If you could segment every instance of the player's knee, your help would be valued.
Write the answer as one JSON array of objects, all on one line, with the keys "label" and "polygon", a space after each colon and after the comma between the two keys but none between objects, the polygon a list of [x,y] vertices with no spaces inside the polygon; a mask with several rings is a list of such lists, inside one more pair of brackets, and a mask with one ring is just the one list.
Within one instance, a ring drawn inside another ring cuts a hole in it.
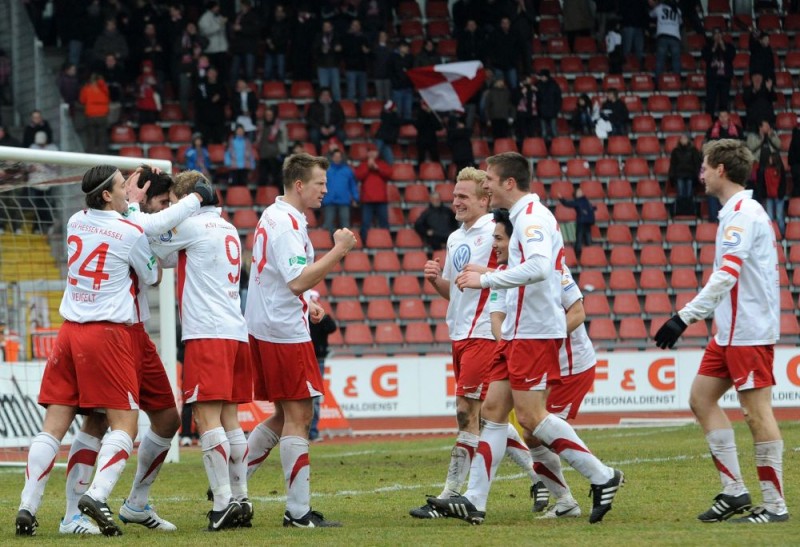
[{"label": "player's knee", "polygon": [[467,410],[458,410],[456,414],[457,422],[459,430],[462,431],[469,429],[472,425],[476,425],[477,417]]},{"label": "player's knee", "polygon": [[176,410],[171,411],[173,412],[164,412],[151,416],[151,430],[157,435],[164,438],[171,438],[176,434],[180,427],[180,418]]}]

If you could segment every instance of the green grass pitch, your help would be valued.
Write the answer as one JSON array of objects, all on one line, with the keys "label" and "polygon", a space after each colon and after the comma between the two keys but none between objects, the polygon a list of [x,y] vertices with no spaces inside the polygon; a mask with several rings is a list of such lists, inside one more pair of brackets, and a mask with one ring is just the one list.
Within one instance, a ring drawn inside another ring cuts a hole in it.
[{"label": "green grass pitch", "polygon": [[[165,464],[152,490],[151,500],[161,515],[178,525],[177,533],[159,533],[134,525],[124,526],[122,538],[60,536],[57,526],[64,509],[64,467],[54,469],[38,516],[40,527],[36,537],[15,539],[41,545],[62,545],[112,542],[116,545],[303,545],[314,544],[337,545],[589,545],[800,545],[800,505],[796,483],[800,475],[800,424],[785,422],[781,424],[785,440],[784,467],[785,493],[792,516],[789,522],[770,525],[701,524],[694,517],[708,508],[719,489],[718,475],[708,455],[703,435],[697,426],[582,430],[581,435],[596,455],[624,471],[627,480],[602,524],[589,525],[587,520],[591,505],[588,483],[570,468],[564,473],[585,515],[579,519],[538,521],[530,511],[529,482],[511,462],[503,461],[493,487],[484,525],[473,527],[456,519],[418,520],[409,517],[408,510],[424,503],[424,494],[438,495],[446,471],[452,440],[444,437],[388,438],[376,441],[326,442],[311,445],[313,507],[332,519],[344,522],[343,529],[285,529],[281,526],[284,486],[277,452],[273,453],[252,480],[249,489],[256,506],[253,528],[211,533],[203,532],[210,503],[205,500],[207,484],[198,449],[183,450],[180,464]],[[23,480],[23,468],[1,468],[0,494],[5,522],[0,528],[0,542],[7,545],[15,541],[13,524]],[[735,425],[741,464],[755,503],[761,499],[755,472],[752,443],[744,423]],[[133,456],[109,504],[116,511],[127,493],[136,466]]]}]

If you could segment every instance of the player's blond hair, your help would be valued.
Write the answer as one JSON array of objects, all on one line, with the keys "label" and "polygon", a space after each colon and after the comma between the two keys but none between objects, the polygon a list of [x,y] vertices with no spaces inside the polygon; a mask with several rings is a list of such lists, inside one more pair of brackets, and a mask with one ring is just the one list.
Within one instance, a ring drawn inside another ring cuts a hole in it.
[{"label": "player's blond hair", "polygon": [[174,177],[171,190],[175,195],[179,199],[193,192],[196,182],[201,179],[207,180],[205,176],[200,172],[195,170],[188,170],[180,173]]},{"label": "player's blond hair", "polygon": [[282,173],[284,188],[289,188],[293,185],[295,181],[299,180],[305,183],[309,181],[313,167],[318,167],[325,171],[329,168],[330,164],[328,159],[324,157],[311,155],[303,152],[303,153],[294,154],[287,157],[283,162]]},{"label": "player's blond hair", "polygon": [[719,139],[721,140],[712,141],[704,145],[703,152],[707,159],[708,164],[713,168],[717,168],[720,164],[724,165],[725,175],[728,180],[745,187],[751,175],[754,158],[751,152],[742,141],[735,139]]},{"label": "player's blond hair", "polygon": [[458,172],[456,179],[456,181],[470,181],[475,182],[475,193],[477,198],[480,199],[486,197],[487,195],[483,187],[483,183],[485,182],[487,175],[485,171],[471,167],[465,167]]}]

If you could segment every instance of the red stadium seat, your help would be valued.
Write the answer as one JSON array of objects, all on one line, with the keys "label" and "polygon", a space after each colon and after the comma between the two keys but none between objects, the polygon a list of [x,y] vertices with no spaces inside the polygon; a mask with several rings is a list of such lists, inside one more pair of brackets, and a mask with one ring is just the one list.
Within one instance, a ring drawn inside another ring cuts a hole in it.
[{"label": "red stadium seat", "polygon": [[258,223],[258,217],[253,209],[241,209],[235,211],[233,215],[232,224],[238,229],[254,229]]},{"label": "red stadium seat", "polygon": [[646,294],[644,305],[644,312],[651,315],[656,314],[665,314],[667,315],[672,314],[673,310],[669,296],[663,292],[651,292]]},{"label": "red stadium seat", "polygon": [[675,268],[672,272],[670,286],[674,289],[689,289],[694,290],[698,286],[696,273],[693,268]]},{"label": "red stadium seat", "polygon": [[624,246],[616,246],[611,249],[609,264],[613,268],[626,267],[635,268],[638,264],[635,252],[632,247]]},{"label": "red stadium seat", "polygon": [[557,157],[568,157],[570,158],[575,157],[576,153],[575,147],[571,137],[555,137],[552,141],[550,147],[550,155]]},{"label": "red stadium seat", "polygon": [[633,133],[644,134],[656,133],[657,129],[655,119],[653,116],[646,114],[645,115],[633,116],[631,125]]},{"label": "red stadium seat", "polygon": [[686,132],[686,126],[682,115],[678,114],[670,114],[664,116],[661,121],[660,125],[662,133],[683,134]]},{"label": "red stadium seat", "polygon": [[661,154],[661,147],[658,136],[653,135],[647,135],[643,136],[638,136],[635,149],[637,155],[643,157],[650,159],[654,159]]},{"label": "red stadium seat", "polygon": [[391,234],[388,229],[378,228],[370,228],[367,233],[366,246],[371,249],[392,249],[394,245],[392,239]]},{"label": "red stadium seat", "polygon": [[591,178],[592,174],[590,170],[588,162],[584,159],[580,158],[572,158],[567,160],[567,167],[566,174],[567,178],[576,181]]},{"label": "red stadium seat", "polygon": [[[647,99],[647,110],[653,113],[667,113],[672,112],[672,104],[671,100],[667,95],[659,94],[649,95]],[[662,90],[664,89],[660,88],[658,89]]]},{"label": "red stadium seat", "polygon": [[252,207],[253,203],[253,199],[250,190],[244,186],[232,186],[228,188],[225,197],[225,205],[231,207]]},{"label": "red stadium seat", "polygon": [[123,157],[144,158],[145,156],[144,152],[142,147],[138,146],[124,146],[119,149],[119,155]]},{"label": "red stadium seat", "polygon": [[299,122],[286,123],[287,136],[290,141],[297,141],[304,142],[308,140],[308,134],[307,129],[305,123]]},{"label": "red stadium seat", "polygon": [[401,345],[404,341],[399,325],[395,323],[380,323],[375,328],[375,343],[379,345],[383,344],[388,345]]},{"label": "red stadium seat", "polygon": [[699,259],[699,263],[704,266],[712,266],[715,258],[715,245],[705,245],[700,248]]},{"label": "red stadium seat", "polygon": [[590,293],[585,295],[583,304],[585,312],[587,316],[594,316],[609,317],[611,312],[611,311],[608,299],[604,293]]},{"label": "red stadium seat", "polygon": [[134,143],[138,140],[132,127],[125,125],[116,125],[111,130],[111,142],[115,144],[123,144]]},{"label": "red stadium seat", "polygon": [[667,289],[667,281],[662,268],[643,268],[640,274],[639,280],[642,291],[663,291]]},{"label": "red stadium seat", "polygon": [[633,75],[631,79],[631,91],[638,93],[651,93],[655,88],[652,76],[646,73],[639,73]]},{"label": "red stadium seat", "polygon": [[689,128],[690,132],[695,133],[704,133],[710,128],[712,124],[712,120],[710,115],[706,113],[697,113],[690,116]]},{"label": "red stadium seat", "polygon": [[400,301],[399,305],[398,316],[401,320],[423,320],[427,319],[428,315],[422,300],[414,299],[405,299]]},{"label": "red stadium seat", "polygon": [[354,300],[342,300],[337,302],[336,307],[335,316],[337,321],[346,322],[364,322],[364,315],[360,301]]},{"label": "red stadium seat", "polygon": [[608,139],[608,156],[629,156],[632,154],[633,150],[630,140],[628,136],[610,136]]},{"label": "red stadium seat", "polygon": [[360,122],[346,122],[344,125],[344,129],[346,137],[351,140],[361,139],[365,138],[366,134],[364,128],[364,124]]},{"label": "red stadium seat", "polygon": [[615,222],[623,222],[635,224],[638,224],[640,220],[636,205],[630,202],[620,202],[613,205],[612,220]]},{"label": "red stadium seat", "polygon": [[629,225],[619,224],[613,224],[608,226],[605,239],[609,244],[616,245],[629,245],[633,243],[633,239]]},{"label": "red stadium seat", "polygon": [[648,164],[644,158],[631,157],[626,160],[624,169],[623,170],[624,176],[631,180],[636,180],[640,178],[647,178],[650,176],[650,172]]},{"label": "red stadium seat", "polygon": [[494,154],[498,154],[506,152],[518,152],[517,146],[515,140],[511,138],[499,138],[494,141],[493,148]]},{"label": "red stadium seat", "polygon": [[589,55],[597,53],[597,44],[594,38],[589,36],[579,36],[575,38],[573,50],[575,54],[584,54]]},{"label": "red stadium seat", "polygon": [[392,296],[420,296],[422,293],[421,287],[418,278],[414,275],[403,274],[405,275],[399,275],[394,278],[392,285]]},{"label": "red stadium seat", "polygon": [[315,230],[310,230],[308,233],[310,240],[315,250],[328,250],[333,247],[333,243],[329,230],[317,229]]},{"label": "red stadium seat", "polygon": [[800,335],[800,326],[797,317],[794,313],[782,313],[780,316],[780,336],[796,336]]},{"label": "red stadium seat", "polygon": [[643,321],[640,317],[626,317],[621,319],[619,329],[619,335],[622,340],[642,340],[648,338],[647,330]]},{"label": "red stadium seat", "polygon": [[607,191],[609,200],[621,200],[628,201],[632,199],[633,195],[633,191],[630,182],[625,179],[611,179],[608,183]]},{"label": "red stadium seat", "polygon": [[349,274],[365,274],[371,272],[372,268],[370,262],[369,257],[364,251],[350,251],[345,257],[342,266],[343,271]]},{"label": "red stadium seat", "polygon": [[642,247],[640,257],[642,267],[663,267],[667,265],[667,258],[663,248],[659,245],[647,245]]},{"label": "red stadium seat", "polygon": [[561,169],[557,160],[551,159],[542,159],[536,162],[535,175],[537,179],[544,180],[553,180],[561,177]]},{"label": "red stadium seat", "polygon": [[663,202],[657,201],[649,201],[642,204],[642,221],[656,221],[667,222],[669,218],[669,215]]},{"label": "red stadium seat", "polygon": [[314,88],[311,82],[307,81],[302,81],[296,80],[291,83],[290,90],[290,96],[294,99],[313,99],[315,96]]},{"label": "red stadium seat", "polygon": [[278,103],[277,108],[277,113],[279,118],[284,121],[291,120],[298,120],[302,117],[297,103],[289,101]]},{"label": "red stadium seat", "polygon": [[386,276],[382,275],[372,275],[364,278],[361,292],[366,297],[389,297],[391,294]]},{"label": "red stadium seat", "polygon": [[169,146],[157,145],[149,147],[147,154],[148,158],[155,159],[170,161],[174,161],[172,150]]},{"label": "red stadium seat", "polygon": [[423,162],[420,166],[420,179],[430,181],[442,181],[446,179],[446,177],[441,165],[436,162]]},{"label": "red stadium seat", "polygon": [[449,21],[445,20],[438,21],[431,21],[427,23],[426,28],[426,33],[429,38],[437,38],[446,37],[451,34],[450,25]]},{"label": "red stadium seat", "polygon": [[585,76],[577,76],[573,85],[574,92],[577,93],[593,95],[597,93],[598,89],[597,81],[594,76]]},{"label": "red stadium seat", "polygon": [[667,226],[665,240],[669,243],[691,243],[693,239],[689,226],[685,224],[671,224]]},{"label": "red stadium seat", "polygon": [[603,79],[602,89],[606,91],[613,89],[615,89],[621,92],[625,91],[626,87],[625,82],[622,75],[616,74],[606,74]]},{"label": "red stadium seat", "polygon": [[491,155],[489,149],[488,144],[485,140],[481,139],[472,139],[471,143],[472,147],[473,155],[476,160],[482,160]]},{"label": "red stadium seat", "polygon": [[[682,82],[679,74],[669,73],[662,73],[659,77],[658,86],[658,90],[663,93],[677,95],[682,89]],[[688,69],[690,67],[683,66],[684,70]],[[671,104],[669,109],[671,111]]]},{"label": "red stadium seat", "polygon": [[647,243],[661,243],[662,241],[661,229],[658,225],[650,224],[643,224],[638,226],[636,239],[640,244]]},{"label": "red stadium seat", "polygon": [[620,174],[619,164],[618,160],[610,158],[602,158],[595,163],[595,176],[602,179],[614,178],[618,178]]},{"label": "red stadium seat", "polygon": [[670,251],[670,264],[673,266],[695,266],[697,263],[697,259],[695,251],[692,245],[673,245]]},{"label": "red stadium seat", "polygon": [[606,288],[606,283],[602,272],[598,270],[583,270],[579,276],[578,282],[579,286],[584,292],[589,293],[592,291],[604,291]]},{"label": "red stadium seat", "polygon": [[186,143],[190,143],[193,135],[191,127],[186,124],[172,124],[169,129],[167,138],[170,144]]},{"label": "red stadium seat", "polygon": [[355,278],[348,276],[337,276],[332,279],[330,294],[332,298],[340,299],[347,298],[358,298],[359,293]]},{"label": "red stadium seat", "polygon": [[677,97],[676,108],[677,112],[682,113],[695,113],[701,110],[700,102],[698,96],[694,94],[682,94]]},{"label": "red stadium seat", "polygon": [[[587,70],[592,73],[596,75],[603,75],[609,72],[609,65],[607,56],[601,55],[594,55],[589,58],[587,62]],[[605,84],[605,80],[603,83]]]},{"label": "red stadium seat", "polygon": [[580,187],[588,200],[602,200],[606,197],[602,182],[595,180],[585,180],[580,182]]},{"label": "red stadium seat", "polygon": [[370,321],[374,322],[385,321],[396,321],[396,316],[392,302],[390,299],[375,299],[368,301],[366,318]]},{"label": "red stadium seat", "polygon": [[609,279],[609,289],[612,291],[636,291],[636,280],[632,270],[619,269],[611,272]]},{"label": "red stadium seat", "polygon": [[662,190],[660,185],[656,179],[641,179],[637,182],[636,189],[636,198],[642,201],[652,199],[660,199],[662,196]]},{"label": "red stadium seat", "polygon": [[557,200],[561,198],[566,199],[572,199],[574,194],[574,187],[571,181],[564,180],[552,182],[550,189],[550,199]]},{"label": "red stadium seat", "polygon": [[395,182],[412,182],[416,180],[416,174],[412,164],[406,163],[395,163],[392,167],[392,171],[391,180]]},{"label": "red stadium seat", "polygon": [[345,328],[344,339],[344,343],[349,346],[372,346],[374,342],[372,334],[368,325],[355,323],[350,325]]},{"label": "red stadium seat", "polygon": [[402,248],[422,249],[424,245],[418,234],[412,229],[403,228],[397,231],[395,243],[397,247]]},{"label": "red stadium seat", "polygon": [[406,343],[411,344],[431,344],[435,341],[429,324],[425,322],[414,322],[409,324],[406,326],[405,339]]},{"label": "red stadium seat", "polygon": [[[567,74],[579,74],[585,71],[583,60],[577,56],[563,56],[560,62],[560,72]],[[593,79],[596,90],[596,81],[592,78]]]},{"label": "red stadium seat", "polygon": [[595,318],[589,324],[589,328],[588,332],[590,339],[597,341],[611,341],[616,340],[617,336],[616,329],[613,320],[605,318]]},{"label": "red stadium seat", "polygon": [[521,153],[528,158],[545,158],[548,154],[547,146],[543,138],[537,137],[530,137],[525,139],[524,139]]},{"label": "red stadium seat", "polygon": [[[449,303],[448,301],[441,298],[431,300],[429,314],[431,319],[438,320],[445,319],[447,310]],[[406,302],[405,300],[402,302]]]},{"label": "red stadium seat", "polygon": [[262,86],[262,98],[269,100],[279,100],[287,98],[286,88],[283,82],[277,81],[265,81]]},{"label": "red stadium seat", "polygon": [[430,203],[430,195],[427,184],[410,184],[405,187],[404,194],[404,201],[408,203]]},{"label": "red stadium seat", "polygon": [[258,206],[265,207],[274,203],[276,197],[280,195],[280,188],[269,186],[259,186],[256,191],[255,202]]},{"label": "red stadium seat", "polygon": [[699,242],[715,243],[716,239],[716,233],[718,225],[715,223],[699,223],[696,227],[695,236],[695,240]]},{"label": "red stadium seat", "polygon": [[599,158],[604,154],[603,142],[597,136],[582,136],[580,139],[578,152],[581,157],[586,159],[593,160]]},{"label": "red stadium seat", "polygon": [[605,253],[602,247],[598,246],[584,246],[581,251],[580,260],[581,267],[586,268],[607,268],[608,264]]},{"label": "red stadium seat", "polygon": [[575,209],[571,207],[567,207],[559,203],[556,207],[554,215],[558,223],[575,222],[577,217]]},{"label": "red stadium seat", "polygon": [[377,272],[396,272],[402,269],[399,257],[395,251],[385,250],[383,251],[378,251],[373,258],[373,269]]}]

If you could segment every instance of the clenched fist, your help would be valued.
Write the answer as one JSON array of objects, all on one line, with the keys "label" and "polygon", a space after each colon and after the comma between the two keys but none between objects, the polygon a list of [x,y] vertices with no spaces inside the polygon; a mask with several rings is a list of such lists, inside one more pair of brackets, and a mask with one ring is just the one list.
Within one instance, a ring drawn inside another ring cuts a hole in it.
[{"label": "clenched fist", "polygon": [[336,231],[333,235],[335,246],[341,247],[347,252],[355,246],[356,242],[356,238],[353,232],[346,228],[341,228]]}]

